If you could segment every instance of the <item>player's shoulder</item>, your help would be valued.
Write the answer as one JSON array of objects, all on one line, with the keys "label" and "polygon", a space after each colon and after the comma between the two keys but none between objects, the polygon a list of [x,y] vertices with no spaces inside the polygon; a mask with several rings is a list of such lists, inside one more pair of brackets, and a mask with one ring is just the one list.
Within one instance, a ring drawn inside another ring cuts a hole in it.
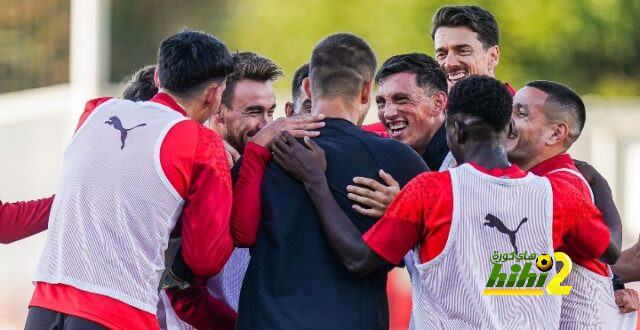
[{"label": "player's shoulder", "polygon": [[552,188],[555,186],[555,190],[559,190],[567,185],[572,187],[579,192],[588,196],[590,196],[590,192],[589,188],[583,178],[574,173],[566,171],[556,171],[545,176],[551,182]]},{"label": "player's shoulder", "polygon": [[376,135],[372,133],[368,133],[374,136],[373,139],[378,144],[379,148],[384,153],[386,157],[394,157],[394,159],[398,161],[401,160],[407,162],[424,163],[424,161],[420,155],[413,149],[407,144],[388,138],[384,138]]},{"label": "player's shoulder", "polygon": [[85,103],[85,107],[84,112],[90,112],[94,110],[101,105],[107,102],[107,101],[114,100],[114,98],[110,97],[101,97],[99,98],[91,99]]},{"label": "player's shoulder", "polygon": [[549,181],[554,195],[563,199],[570,198],[572,194],[582,195],[580,197],[590,198],[590,193],[589,188],[584,180],[575,174],[565,171],[556,171],[545,176]]},{"label": "player's shoulder", "polygon": [[411,180],[409,184],[414,185],[428,185],[436,187],[442,187],[447,185],[451,185],[451,175],[449,170],[438,172],[434,171],[421,173],[412,180]]}]

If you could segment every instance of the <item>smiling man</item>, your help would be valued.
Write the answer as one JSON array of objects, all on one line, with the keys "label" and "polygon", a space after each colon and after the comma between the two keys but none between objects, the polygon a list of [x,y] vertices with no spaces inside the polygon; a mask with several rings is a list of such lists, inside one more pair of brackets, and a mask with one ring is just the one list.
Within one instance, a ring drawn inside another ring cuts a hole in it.
[{"label": "smiling man", "polygon": [[251,52],[241,52],[233,55],[235,62],[241,64],[234,69],[227,82],[227,89],[223,92],[220,110],[212,118],[211,127],[226,141],[241,154],[247,142],[261,129],[273,120],[273,112],[275,111],[276,103],[272,82],[282,75],[281,69],[272,61]]},{"label": "smiling man", "polygon": [[[443,6],[434,14],[431,36],[434,42],[435,50],[435,57],[447,77],[449,88],[453,87],[457,82],[472,75],[486,75],[495,78],[495,70],[499,62],[500,55],[499,42],[499,30],[497,22],[490,12],[478,6],[470,5],[466,6]],[[507,84],[508,88],[514,95],[515,91]]]},{"label": "smiling man", "polygon": [[387,129],[391,138],[407,144],[420,154],[431,169],[437,170],[448,152],[443,126],[444,120],[444,111],[447,101],[447,84],[446,79],[435,60],[427,55],[419,53],[412,53],[393,56],[385,61],[375,77],[377,86],[376,101],[378,109],[378,117]]}]

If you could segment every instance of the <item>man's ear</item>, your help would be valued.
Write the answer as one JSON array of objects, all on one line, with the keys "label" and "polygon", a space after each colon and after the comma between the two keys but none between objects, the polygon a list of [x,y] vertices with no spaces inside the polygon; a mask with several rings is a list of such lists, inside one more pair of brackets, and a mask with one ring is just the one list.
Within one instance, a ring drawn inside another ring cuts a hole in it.
[{"label": "man's ear", "polygon": [[444,112],[446,108],[448,99],[446,93],[443,91],[439,91],[433,96],[434,102],[434,106],[432,110],[432,115],[436,116]]},{"label": "man's ear", "polygon": [[220,107],[221,103],[222,94],[226,86],[226,81],[219,83],[213,83],[208,86],[205,91],[205,94],[203,107],[208,109],[212,109],[212,113],[217,111]]},{"label": "man's ear", "polygon": [[569,133],[569,128],[567,124],[565,123],[557,123],[559,124],[554,124],[552,127],[552,131],[551,135],[547,138],[547,145],[554,145],[558,143],[560,143],[564,144],[568,137]]},{"label": "man's ear", "polygon": [[364,82],[363,85],[361,92],[361,104],[366,105],[370,103],[372,94],[373,85],[373,81],[367,81],[369,82]]},{"label": "man's ear", "polygon": [[312,95],[310,83],[310,79],[307,77],[305,78],[304,78],[302,82],[303,90],[307,97],[313,102],[312,97]]},{"label": "man's ear", "polygon": [[488,65],[488,69],[489,71],[494,73],[495,75],[495,69],[499,63],[500,52],[499,47],[500,46],[496,45],[492,47],[487,51],[489,58]]},{"label": "man's ear", "polygon": [[160,89],[161,87],[159,77],[159,73],[157,65],[154,71],[154,82],[157,88]]},{"label": "man's ear", "polygon": [[454,123],[455,132],[456,134],[457,144],[462,145],[468,140],[469,134],[468,129],[466,124],[459,120],[455,120]]},{"label": "man's ear", "polygon": [[284,108],[286,117],[292,117],[295,115],[294,110],[294,105],[292,102],[288,101],[287,103],[286,101]]}]

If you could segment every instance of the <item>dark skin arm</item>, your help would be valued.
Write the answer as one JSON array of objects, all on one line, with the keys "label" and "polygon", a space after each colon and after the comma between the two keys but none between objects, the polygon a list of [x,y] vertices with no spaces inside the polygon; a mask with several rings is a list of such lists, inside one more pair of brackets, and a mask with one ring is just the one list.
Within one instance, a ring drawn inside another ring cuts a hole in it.
[{"label": "dark skin arm", "polygon": [[588,182],[593,192],[595,204],[602,214],[606,225],[609,229],[611,234],[611,240],[605,252],[599,259],[605,263],[612,264],[617,260],[620,255],[620,250],[622,238],[622,231],[621,218],[613,199],[612,192],[608,183],[604,177],[588,163],[578,160],[574,160],[575,165]]},{"label": "dark skin arm", "polygon": [[626,283],[640,281],[640,237],[638,241],[631,247],[625,250],[620,254],[620,258],[618,260],[615,264],[611,266],[614,273],[622,278],[623,282]]},{"label": "dark skin arm", "polygon": [[331,192],[325,175],[326,163],[324,152],[319,146],[308,137],[304,138],[305,145],[298,143],[289,132],[284,131],[280,138],[276,139],[272,146],[275,161],[296,179],[302,181],[316,208],[322,226],[331,246],[347,269],[359,276],[364,276],[376,269],[389,263],[374,252],[364,241],[360,232],[338,205]]}]

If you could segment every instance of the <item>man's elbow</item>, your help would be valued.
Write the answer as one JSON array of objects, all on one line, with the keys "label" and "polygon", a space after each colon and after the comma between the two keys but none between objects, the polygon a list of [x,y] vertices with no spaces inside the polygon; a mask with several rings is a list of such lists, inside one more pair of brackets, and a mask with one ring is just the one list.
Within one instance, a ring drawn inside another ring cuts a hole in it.
[{"label": "man's elbow", "polygon": [[612,241],[611,240],[609,244],[607,247],[604,252],[600,257],[599,260],[607,264],[612,265],[616,263],[620,256],[620,250],[618,246]]},{"label": "man's elbow", "polygon": [[222,269],[230,257],[233,249],[233,241],[230,239],[224,241],[225,242],[218,245],[214,252],[210,253],[210,261],[200,267],[195,267],[192,269],[194,274],[197,278],[208,278],[218,274]]},{"label": "man's elbow", "polygon": [[368,275],[377,268],[377,255],[371,249],[367,249],[367,251],[362,253],[359,258],[351,258],[345,261],[344,263],[347,269],[352,273],[360,277],[363,277]]},{"label": "man's elbow", "polygon": [[363,277],[367,275],[372,271],[367,265],[362,262],[355,261],[352,261],[345,263],[345,265],[348,271],[356,275],[356,276]]},{"label": "man's elbow", "polygon": [[0,244],[7,245],[11,243],[16,242],[14,241],[16,240],[11,237],[4,235],[0,234]]},{"label": "man's elbow", "polygon": [[257,236],[257,232],[255,235],[245,234],[247,235],[235,234],[234,232],[233,238],[233,242],[235,247],[245,248],[249,248],[252,247],[255,243]]}]

